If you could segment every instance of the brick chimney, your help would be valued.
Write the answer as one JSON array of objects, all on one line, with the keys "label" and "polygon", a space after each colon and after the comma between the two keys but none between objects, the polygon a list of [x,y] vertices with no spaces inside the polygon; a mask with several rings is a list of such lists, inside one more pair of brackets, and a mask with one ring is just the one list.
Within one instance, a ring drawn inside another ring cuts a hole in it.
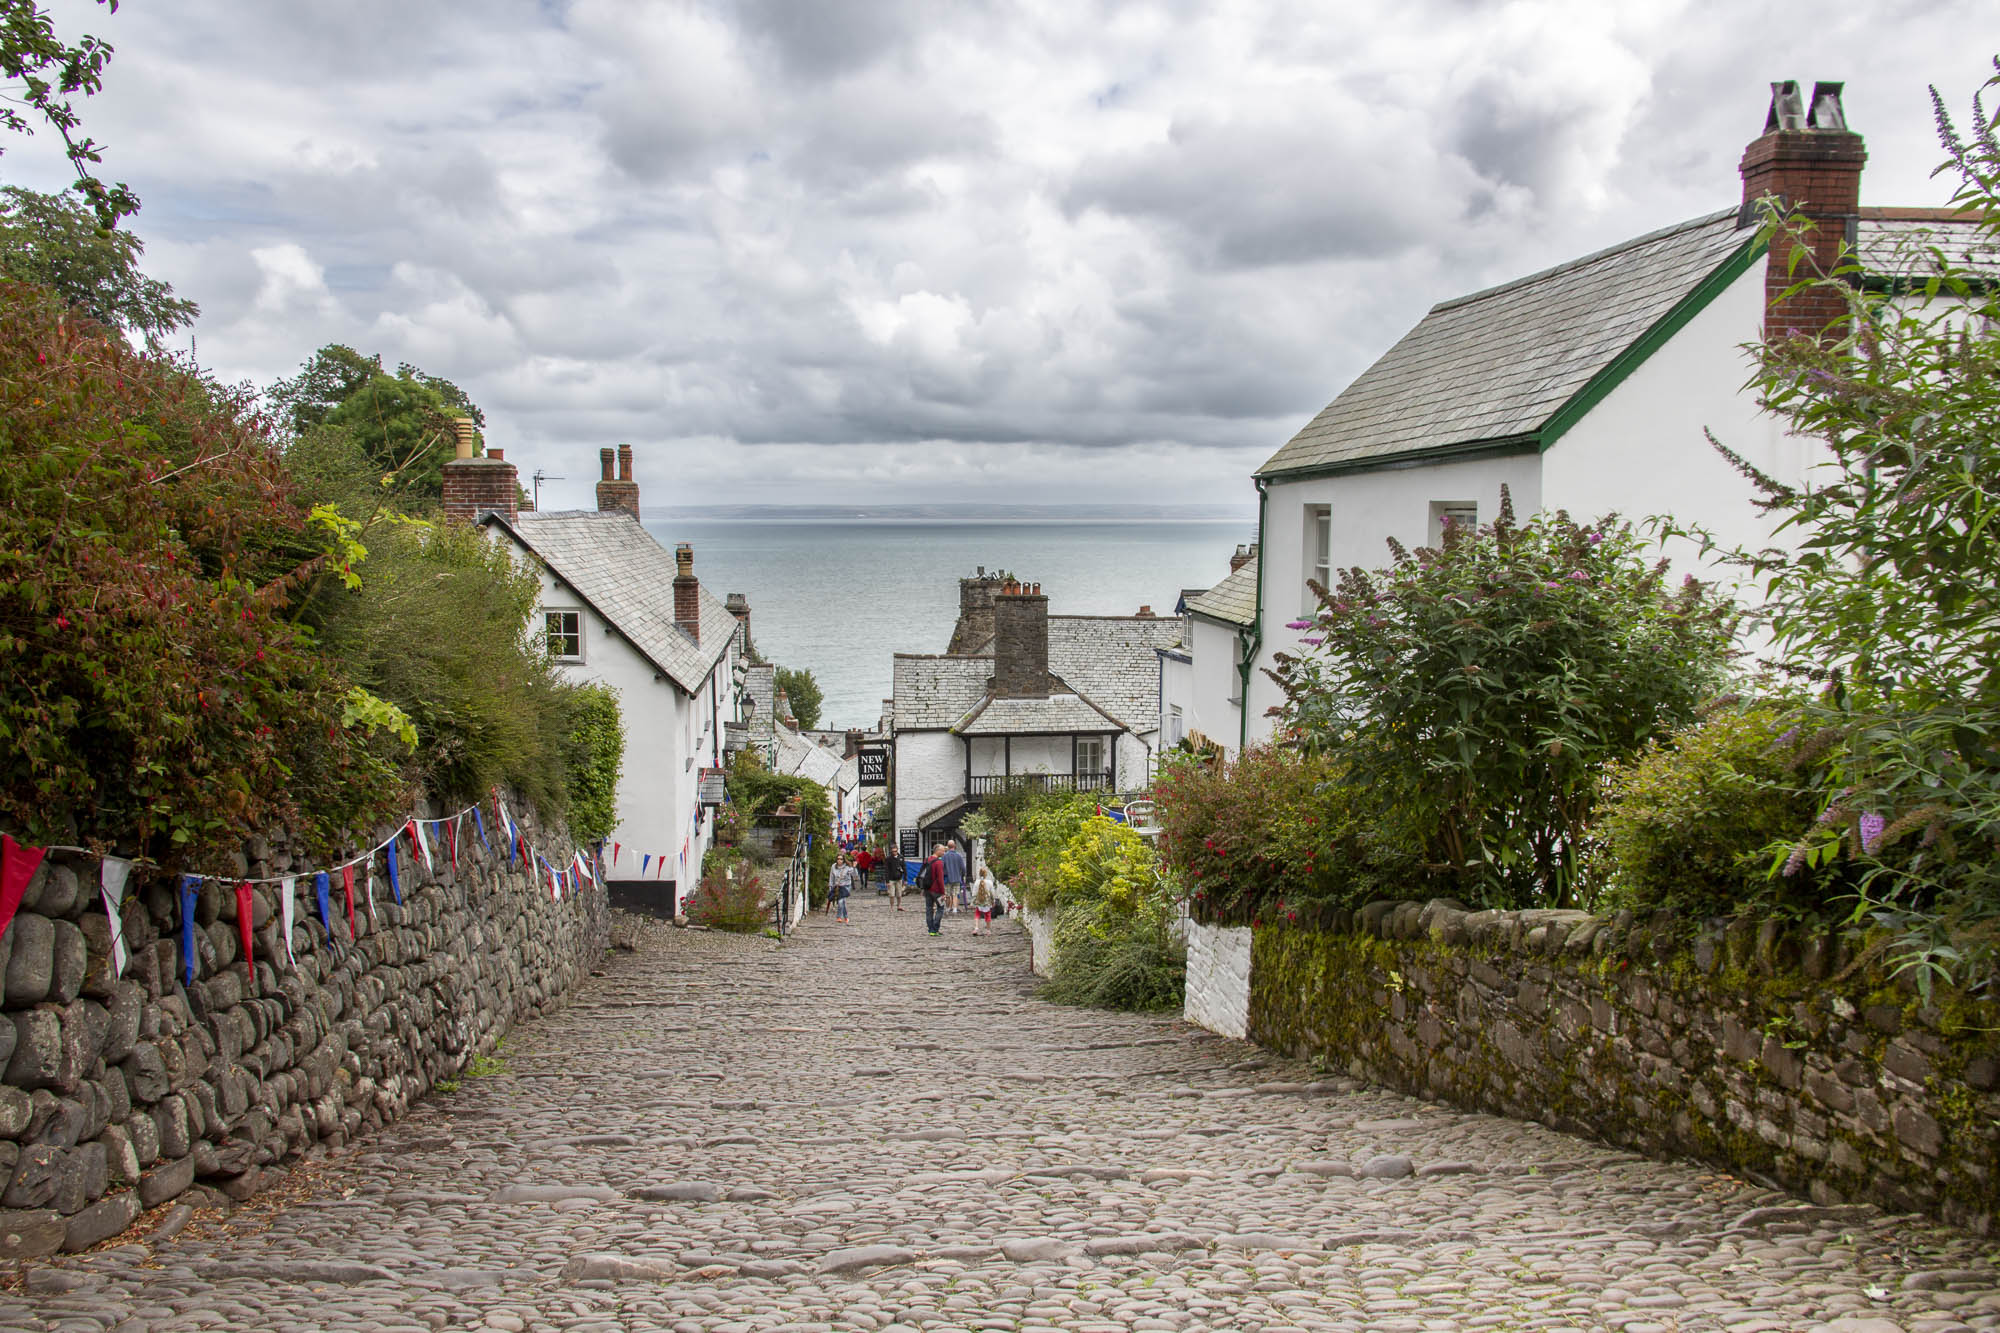
[{"label": "brick chimney", "polygon": [[1256,544],[1239,544],[1229,562],[1230,573],[1234,573],[1255,557],[1257,549]]},{"label": "brick chimney", "polygon": [[995,629],[993,690],[998,696],[1013,698],[1046,698],[1051,690],[1048,672],[1048,622],[1047,599],[1036,584],[1022,584],[1009,581],[992,602]]},{"label": "brick chimney", "polygon": [[597,506],[600,512],[624,511],[636,520],[640,518],[638,486],[633,478],[632,450],[630,444],[620,444],[615,451],[617,474],[614,478],[614,449],[600,448],[601,478],[596,487]]},{"label": "brick chimney", "polygon": [[681,543],[676,546],[675,555],[677,572],[673,583],[675,623],[699,646],[700,640],[700,612],[699,583],[693,572],[693,557],[691,544]]},{"label": "brick chimney", "polygon": [[470,418],[460,417],[455,420],[455,457],[442,466],[442,500],[446,522],[473,522],[481,512],[496,511],[511,523],[519,517],[519,490],[515,466],[505,460],[501,450],[489,447],[484,457],[475,457],[476,443],[474,424]]},{"label": "brick chimney", "polygon": [[1791,255],[1801,245],[1782,232],[1772,240],[1765,268],[1766,339],[1797,335],[1816,336],[1847,310],[1836,292],[1814,291],[1785,300],[1778,299],[1787,288],[1818,273],[1832,273],[1842,242],[1852,243],[1859,210],[1859,180],[1867,158],[1863,138],[1847,129],[1841,99],[1842,83],[1815,83],[1809,106],[1802,98],[1797,81],[1774,82],[1764,134],[1749,144],[1739,165],[1744,188],[1740,226],[1755,222],[1754,202],[1765,195],[1777,196],[1788,216],[1815,224],[1802,245],[1811,253],[1793,268]]},{"label": "brick chimney", "polygon": [[856,756],[862,748],[864,733],[861,729],[847,729],[844,735],[844,758],[851,758]]},{"label": "brick chimney", "polygon": [[995,632],[994,599],[1003,586],[1003,581],[998,575],[990,576],[982,565],[973,577],[960,579],[960,611],[947,651],[948,655],[966,655],[974,653],[993,638]]}]

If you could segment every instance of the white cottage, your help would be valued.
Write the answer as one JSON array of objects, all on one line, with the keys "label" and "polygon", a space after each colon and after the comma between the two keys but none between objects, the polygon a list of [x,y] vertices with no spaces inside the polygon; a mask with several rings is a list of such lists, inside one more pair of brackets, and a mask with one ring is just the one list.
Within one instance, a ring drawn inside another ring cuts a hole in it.
[{"label": "white cottage", "polygon": [[955,833],[961,820],[984,798],[1014,786],[1113,793],[1147,785],[1160,742],[1158,649],[1179,643],[1180,621],[1147,613],[1133,616],[1050,616],[1039,586],[982,576],[961,581],[961,614],[947,655],[896,654],[894,660],[892,780],[897,833],[924,848]]},{"label": "white cottage", "polygon": [[[640,524],[630,445],[618,447],[614,478],[612,449],[603,449],[597,511],[520,512],[514,467],[493,450],[484,458],[470,458],[461,444],[461,457],[445,467],[446,516],[474,520],[536,570],[541,584],[538,612],[550,651],[570,678],[608,685],[618,693],[625,734],[625,755],[616,804],[617,825],[611,836],[622,848],[610,877],[677,914],[713,836],[713,811],[700,800],[700,770],[722,767],[725,727],[738,719],[733,673],[744,641],[739,619],[724,602],[702,589],[694,573],[692,548],[683,543],[670,553]],[[641,871],[642,857],[666,858],[666,869]]]},{"label": "white cottage", "polygon": [[1709,445],[1706,430],[1774,478],[1799,479],[1818,456],[1813,442],[1789,435],[1744,386],[1754,369],[1747,349],[1768,331],[1818,331],[1839,308],[1820,298],[1776,300],[1792,282],[1790,242],[1758,243],[1754,201],[1773,194],[1816,223],[1813,256],[1829,270],[1844,239],[1876,275],[1905,273],[1912,240],[1927,238],[1962,249],[1971,224],[1948,210],[1864,208],[1858,203],[1864,144],[1844,123],[1839,84],[1816,84],[1810,103],[1790,84],[1775,84],[1765,132],[1744,151],[1739,202],[1516,281],[1441,303],[1257,470],[1261,543],[1248,622],[1239,623],[1243,570],[1200,600],[1216,630],[1241,632],[1226,684],[1200,643],[1193,652],[1201,716],[1235,719],[1231,745],[1267,737],[1280,692],[1264,670],[1298,639],[1285,625],[1317,608],[1308,580],[1330,583],[1343,568],[1386,564],[1391,537],[1410,547],[1435,544],[1446,521],[1485,522],[1495,516],[1504,484],[1519,515],[1560,507],[1580,517],[1669,515],[1704,526],[1726,545],[1762,546],[1769,540],[1748,483]]}]

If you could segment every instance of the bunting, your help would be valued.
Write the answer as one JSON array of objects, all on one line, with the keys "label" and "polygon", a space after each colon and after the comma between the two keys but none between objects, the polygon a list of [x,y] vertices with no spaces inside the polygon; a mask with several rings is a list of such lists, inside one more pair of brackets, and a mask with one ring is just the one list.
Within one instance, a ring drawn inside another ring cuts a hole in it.
[{"label": "bunting", "polygon": [[354,866],[351,862],[341,867],[345,904],[345,913],[351,939],[358,938],[355,927],[354,908]]},{"label": "bunting", "polygon": [[109,928],[114,977],[122,976],[129,955],[124,936],[122,914],[122,899],[133,863],[128,859],[106,856],[100,865],[100,896],[106,911]]},{"label": "bunting", "polygon": [[254,987],[255,982],[252,919],[254,901],[252,886],[248,880],[242,880],[236,890],[237,919],[240,943],[247,976]]},{"label": "bunting", "polygon": [[331,926],[331,912],[329,896],[330,886],[329,872],[321,871],[315,873],[314,882],[319,918],[330,944],[334,941]]},{"label": "bunting", "polygon": [[201,875],[183,875],[180,889],[181,949],[183,961],[183,985],[192,985],[196,970],[196,959],[194,937],[194,918]]},{"label": "bunting", "polygon": [[281,880],[280,895],[280,915],[282,936],[285,947],[288,963],[296,968],[296,959],[292,940],[295,912],[295,877],[286,877]]},{"label": "bunting", "polygon": [[28,885],[46,854],[46,848],[21,846],[10,836],[0,835],[0,933],[4,933],[18,911]]},{"label": "bunting", "polygon": [[[402,905],[403,899],[401,891],[397,850],[393,840],[386,849],[386,859],[387,871],[394,899],[397,905]],[[371,903],[371,917],[373,912]]]}]

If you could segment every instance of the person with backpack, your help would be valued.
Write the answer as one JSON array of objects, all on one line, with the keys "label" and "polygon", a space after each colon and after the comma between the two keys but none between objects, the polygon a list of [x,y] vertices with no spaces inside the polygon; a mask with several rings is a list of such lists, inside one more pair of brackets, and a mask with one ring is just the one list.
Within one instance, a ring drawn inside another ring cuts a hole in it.
[{"label": "person with backpack", "polygon": [[923,892],[926,927],[931,936],[940,936],[944,910],[944,903],[947,891],[945,864],[945,850],[943,844],[934,844],[931,856],[925,863],[918,876],[918,886]]},{"label": "person with backpack", "polygon": [[971,890],[970,901],[974,917],[973,933],[978,935],[991,934],[994,910],[998,897],[997,887],[989,869],[982,865],[978,870]]}]

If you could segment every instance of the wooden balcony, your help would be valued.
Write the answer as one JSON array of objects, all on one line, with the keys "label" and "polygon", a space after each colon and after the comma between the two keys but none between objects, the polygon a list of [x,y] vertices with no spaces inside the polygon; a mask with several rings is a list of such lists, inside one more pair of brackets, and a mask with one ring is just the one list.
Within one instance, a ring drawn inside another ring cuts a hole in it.
[{"label": "wooden balcony", "polygon": [[1039,792],[1056,791],[1111,791],[1113,774],[1109,770],[1072,774],[1028,773],[1024,774],[973,776],[968,779],[967,796],[980,798],[998,795],[1005,791],[1026,789]]}]

